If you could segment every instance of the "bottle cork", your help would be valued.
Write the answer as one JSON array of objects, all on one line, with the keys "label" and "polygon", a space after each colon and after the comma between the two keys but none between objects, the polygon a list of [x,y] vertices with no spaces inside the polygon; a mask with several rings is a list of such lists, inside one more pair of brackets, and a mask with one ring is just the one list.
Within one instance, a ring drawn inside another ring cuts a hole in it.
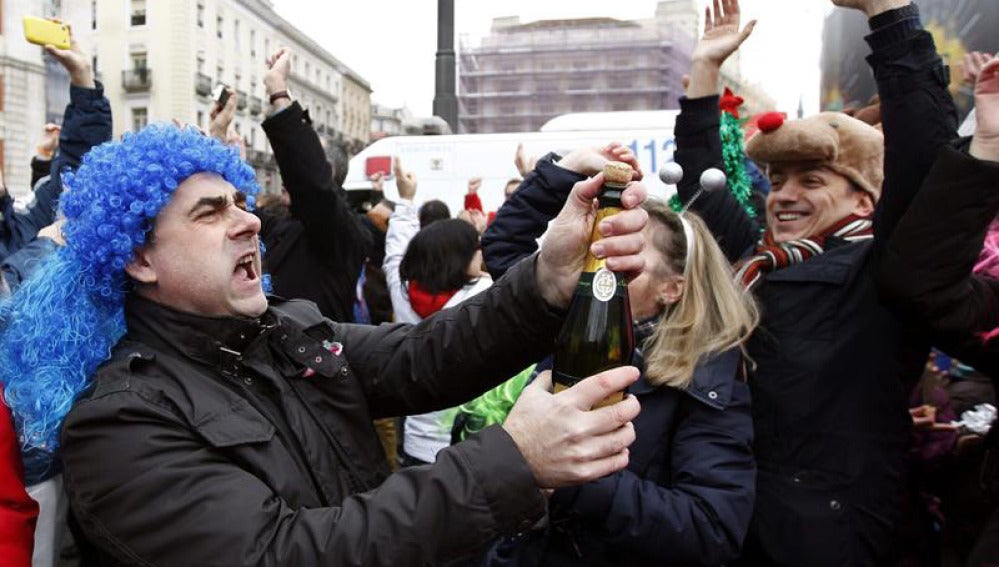
[{"label": "bottle cork", "polygon": [[604,168],[605,182],[620,185],[626,185],[631,181],[633,172],[631,166],[623,162],[611,161],[605,164]]}]

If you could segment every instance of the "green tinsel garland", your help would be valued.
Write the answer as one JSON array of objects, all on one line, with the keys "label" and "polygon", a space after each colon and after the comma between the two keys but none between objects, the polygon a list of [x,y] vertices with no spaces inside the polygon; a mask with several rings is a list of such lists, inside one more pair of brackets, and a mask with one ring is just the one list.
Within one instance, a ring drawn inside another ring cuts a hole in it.
[{"label": "green tinsel garland", "polygon": [[[742,121],[729,112],[721,112],[720,133],[722,144],[723,165],[728,187],[735,198],[752,218],[756,218],[757,212],[750,202],[750,198],[752,191],[752,182],[745,168],[743,147],[744,137],[742,127]],[[677,213],[683,209],[684,203],[675,193],[670,200],[670,207]]]}]

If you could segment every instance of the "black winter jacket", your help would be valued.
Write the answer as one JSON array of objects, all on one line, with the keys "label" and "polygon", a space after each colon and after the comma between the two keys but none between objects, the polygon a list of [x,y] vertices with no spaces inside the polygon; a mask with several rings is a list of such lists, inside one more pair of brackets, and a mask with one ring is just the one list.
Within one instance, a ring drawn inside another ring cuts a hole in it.
[{"label": "black winter jacket", "polygon": [[884,296],[907,318],[932,330],[935,345],[995,379],[999,379],[999,337],[985,337],[999,327],[999,279],[971,273],[979,257],[986,231],[999,212],[999,163],[975,159],[966,152],[966,139],[942,148],[923,188],[893,234],[881,261],[879,279]]},{"label": "black winter jacket", "polygon": [[543,514],[545,502],[523,457],[503,429],[497,426],[440,453],[434,465],[407,469],[391,476],[371,418],[418,413],[450,407],[480,394],[549,352],[562,317],[540,300],[532,257],[484,293],[415,325],[360,326],[330,322],[308,302],[274,300],[261,320],[210,319],[183,314],[133,296],[126,307],[128,333],[96,375],[94,387],[70,411],[61,436],[66,481],[72,508],[84,531],[109,564],[181,566],[248,565],[268,566],[317,565],[399,566],[437,564],[474,551],[498,535],[528,528]]},{"label": "black winter jacket", "polygon": [[331,168],[306,110],[296,102],[265,120],[262,126],[271,144],[283,182],[291,197],[290,216],[270,214],[266,209],[256,211],[261,220],[261,236],[265,245],[264,268],[273,278],[273,292],[282,297],[307,299],[316,303],[323,315],[335,321],[352,322],[357,283],[370,242],[370,235],[350,207],[345,191],[335,184]]},{"label": "black winter jacket", "polygon": [[[907,410],[907,394],[921,373],[929,345],[924,335],[906,326],[879,298],[874,276],[880,250],[919,188],[938,148],[952,138],[957,118],[947,89],[947,76],[929,34],[905,14],[916,11],[912,6],[876,17],[871,27],[884,29],[868,38],[875,50],[870,60],[879,86],[886,139],[885,185],[875,216],[875,240],[858,243],[830,241],[824,254],[767,275],[757,289],[763,319],[749,344],[749,356],[758,365],[750,376],[758,465],[756,509],[744,550],[744,565],[832,566],[889,565],[894,549],[910,420]],[[696,191],[699,172],[722,164],[717,96],[682,101],[676,128],[676,159],[688,174],[678,188],[681,198],[688,201]],[[755,225],[728,191],[704,193],[692,206],[705,220],[732,262],[751,253],[760,235]]]}]

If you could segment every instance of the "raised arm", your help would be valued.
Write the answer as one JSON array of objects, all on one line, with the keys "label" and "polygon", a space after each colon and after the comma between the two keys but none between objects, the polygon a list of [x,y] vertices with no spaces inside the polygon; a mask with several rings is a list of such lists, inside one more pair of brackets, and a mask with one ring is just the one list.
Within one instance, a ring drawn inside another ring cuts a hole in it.
[{"label": "raised arm", "polygon": [[935,342],[949,353],[992,375],[999,367],[999,360],[987,354],[994,350],[986,345],[996,339],[991,335],[999,325],[999,279],[972,274],[988,228],[999,213],[999,67],[999,59],[994,59],[984,69],[976,89],[977,122],[976,133],[970,144],[965,141],[942,148],[922,188],[897,226],[883,253],[879,271],[879,281],[884,295],[903,314],[912,318],[933,331]]},{"label": "raised arm", "polygon": [[104,96],[103,87],[94,80],[89,56],[82,52],[74,39],[71,50],[62,50],[48,45],[45,50],[60,62],[70,74],[70,102],[64,113],[62,129],[59,136],[59,153],[51,162],[50,177],[39,186],[34,194],[34,198],[25,211],[11,214],[5,214],[3,220],[10,238],[9,253],[12,253],[32,240],[40,229],[55,222],[59,198],[63,190],[62,173],[68,169],[75,169],[88,151],[93,147],[111,139],[112,133],[112,118],[109,102]]},{"label": "raised arm", "polygon": [[[306,110],[296,101],[285,98],[276,98],[270,116],[263,122],[262,126],[271,144],[282,179],[291,197],[291,214],[305,225],[310,243],[331,266],[358,272],[370,242],[370,237],[361,224],[358,216],[351,210],[345,190],[334,181],[334,173]],[[269,68],[263,79],[268,96],[287,91],[287,78],[290,71],[291,52],[286,48],[282,48],[268,60]]]},{"label": "raised arm", "polygon": [[[679,197],[684,202],[690,201],[698,191],[700,175],[706,168],[723,168],[722,146],[720,133],[719,80],[721,66],[751,34],[756,22],[752,21],[740,30],[741,19],[738,0],[723,0],[714,4],[714,11],[708,8],[705,15],[705,30],[692,55],[690,77],[685,96],[680,100],[681,112],[677,119],[675,130],[676,144],[675,161],[682,166],[685,174],[678,186]],[[702,217],[718,241],[730,262],[734,262],[751,251],[758,238],[759,228],[729,191],[703,192],[690,207]]]},{"label": "raised arm", "polygon": [[866,39],[873,51],[868,60],[874,72],[878,87],[885,140],[885,177],[882,196],[875,211],[875,250],[880,253],[895,227],[909,206],[926,177],[939,149],[955,137],[957,125],[956,110],[947,88],[949,75],[935,47],[932,36],[923,28],[917,7],[908,0],[832,0],[835,5],[861,10],[868,18],[872,32]]},{"label": "raised arm", "polygon": [[390,218],[385,243],[385,255],[382,268],[385,276],[396,321],[416,321],[421,319],[412,308],[407,293],[402,284],[399,269],[409,243],[419,230],[418,208],[413,201],[417,186],[415,174],[403,170],[400,159],[396,158],[393,165],[400,200]]}]

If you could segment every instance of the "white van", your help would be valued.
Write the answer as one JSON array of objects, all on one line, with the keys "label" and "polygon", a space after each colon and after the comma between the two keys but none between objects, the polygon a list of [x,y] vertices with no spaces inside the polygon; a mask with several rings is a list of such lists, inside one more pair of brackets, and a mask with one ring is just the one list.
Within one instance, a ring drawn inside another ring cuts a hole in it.
[{"label": "white van", "polygon": [[[468,179],[480,176],[484,181],[478,193],[486,211],[496,211],[503,202],[503,189],[507,181],[519,176],[514,164],[515,153],[519,143],[523,143],[526,155],[540,157],[552,150],[563,155],[569,150],[584,146],[603,146],[611,142],[619,142],[632,147],[642,167],[650,194],[665,198],[675,192],[675,187],[663,185],[657,174],[659,167],[672,159],[675,144],[673,134],[677,111],[582,113],[555,117],[542,128],[542,132],[389,137],[376,141],[351,159],[344,187],[355,204],[367,201],[376,201],[382,196],[374,194],[368,176],[375,171],[387,171],[391,175],[391,159],[399,157],[404,168],[417,176],[417,202],[439,199],[448,204],[453,216],[463,208]],[[383,184],[385,199],[398,200],[394,177],[389,177]]]}]

